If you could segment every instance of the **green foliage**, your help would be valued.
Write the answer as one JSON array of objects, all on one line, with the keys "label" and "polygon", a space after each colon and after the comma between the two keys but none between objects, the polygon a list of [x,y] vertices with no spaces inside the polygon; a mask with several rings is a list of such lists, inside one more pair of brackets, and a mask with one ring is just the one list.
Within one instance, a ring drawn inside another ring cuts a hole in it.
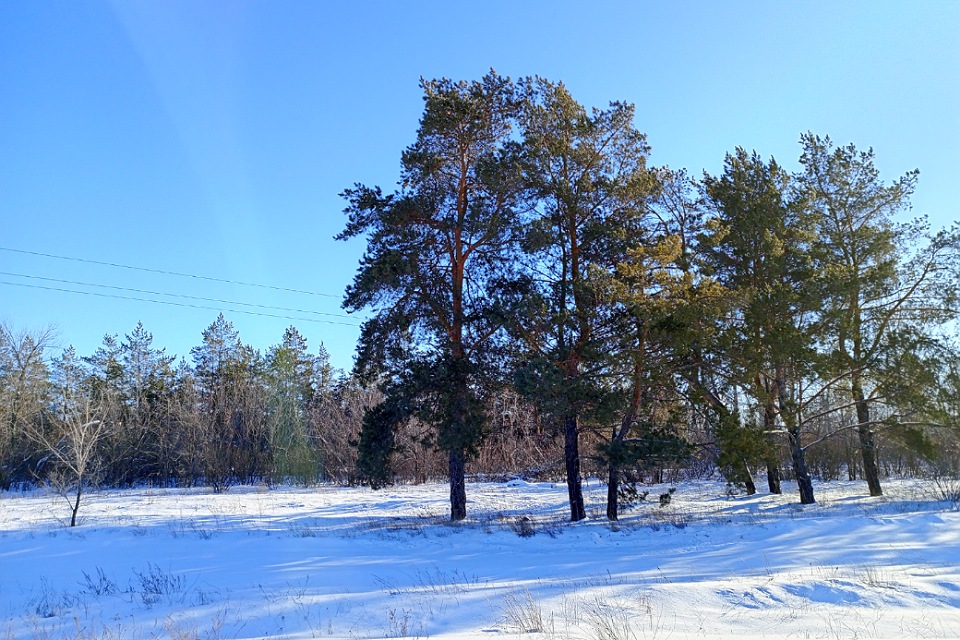
[{"label": "green foliage", "polygon": [[207,483],[219,491],[236,482],[249,482],[260,479],[259,473],[265,466],[270,453],[266,422],[262,407],[262,388],[258,383],[261,362],[258,353],[240,341],[238,330],[222,314],[202,333],[203,343],[190,351],[196,365],[194,370],[201,404],[199,451]]},{"label": "green foliage", "polygon": [[605,461],[620,468],[646,470],[667,464],[681,463],[689,458],[693,451],[693,444],[670,429],[647,423],[642,423],[632,430],[629,437],[622,440],[615,440],[598,445],[598,450]]},{"label": "green foliage", "polygon": [[308,352],[307,342],[293,326],[285,331],[281,344],[268,351],[265,366],[267,385],[267,423],[275,473],[279,479],[294,479],[305,483],[314,479],[318,473],[317,462],[309,443],[308,426],[308,412],[316,392],[314,387],[317,377],[317,368],[322,366],[320,361]]},{"label": "green foliage", "polygon": [[546,355],[532,354],[517,360],[514,368],[513,383],[515,390],[524,398],[534,403],[540,412],[555,422],[560,422],[565,415],[575,414],[588,424],[604,424],[615,418],[620,395],[604,384],[605,377],[590,374],[589,370],[578,375],[570,375],[553,359]]},{"label": "green foliage", "polygon": [[721,412],[715,416],[713,432],[718,451],[717,464],[721,472],[728,482],[739,485],[746,484],[752,480],[746,476],[751,467],[761,464],[770,457],[770,442],[766,439],[761,427],[757,424],[745,423],[741,420],[739,413],[735,412]]},{"label": "green foliage", "polygon": [[[954,455],[960,419],[960,368],[954,334],[960,296],[960,227],[931,234],[925,221],[899,222],[918,183],[915,170],[888,184],[881,180],[872,154],[809,133],[802,136],[801,172],[791,175],[775,161],[739,148],[727,155],[721,175],[692,180],[684,171],[650,167],[647,139],[635,126],[635,107],[619,101],[592,111],[577,102],[563,84],[530,77],[515,84],[491,71],[478,81],[422,80],[424,107],[414,143],[402,152],[400,185],[393,193],[359,183],[343,192],[348,220],[338,239],[363,238],[367,249],[343,301],[347,310],[368,312],[358,344],[355,377],[338,386],[325,349],[310,355],[305,339],[291,326],[265,356],[240,342],[238,331],[221,315],[203,332],[202,343],[177,367],[140,324],[122,340],[110,334],[93,354],[82,358],[69,348],[52,367],[44,358],[50,336],[0,328],[0,487],[7,486],[38,460],[24,435],[30,428],[66,422],[70,397],[84,397],[99,406],[109,428],[97,452],[115,485],[148,479],[224,484],[281,477],[307,481],[327,473],[326,443],[356,441],[358,478],[378,488],[393,481],[395,455],[409,445],[397,433],[416,430],[415,444],[449,458],[452,516],[465,516],[464,465],[484,447],[491,395],[510,386],[526,404],[524,425],[504,419],[503,439],[562,434],[573,519],[585,518],[580,487],[580,436],[589,433],[608,472],[615,519],[618,481],[621,499],[640,499],[634,480],[652,467],[683,463],[691,454],[693,429],[717,444],[719,469],[734,483],[748,483],[751,467],[779,461],[787,442],[797,479],[805,481],[804,449],[838,438],[858,438],[865,475],[880,489],[874,432],[933,466]],[[859,464],[855,453],[832,454],[837,466]]]},{"label": "green foliage", "polygon": [[707,221],[707,232],[701,237],[705,270],[725,287],[735,302],[735,315],[727,326],[731,364],[736,368],[741,383],[749,387],[756,375],[777,365],[789,363],[801,367],[812,359],[811,312],[817,309],[819,288],[809,250],[813,237],[812,220],[802,198],[791,195],[790,177],[772,158],[768,164],[755,152],[751,155],[739,147],[735,154],[726,156],[724,173],[719,177],[704,176],[704,192],[714,215]]},{"label": "green foliage", "polygon": [[387,391],[384,400],[367,411],[364,416],[358,448],[358,459],[357,463],[359,480],[377,490],[392,483],[391,456],[395,450],[395,431],[402,422],[408,420],[413,414],[412,403],[405,389],[397,387]]},{"label": "green foliage", "polygon": [[153,335],[145,330],[142,323],[138,323],[131,334],[127,334],[120,347],[121,386],[124,397],[129,399],[135,410],[157,410],[169,392],[172,385],[173,372],[171,366],[175,357],[167,356],[164,349],[153,348]]}]

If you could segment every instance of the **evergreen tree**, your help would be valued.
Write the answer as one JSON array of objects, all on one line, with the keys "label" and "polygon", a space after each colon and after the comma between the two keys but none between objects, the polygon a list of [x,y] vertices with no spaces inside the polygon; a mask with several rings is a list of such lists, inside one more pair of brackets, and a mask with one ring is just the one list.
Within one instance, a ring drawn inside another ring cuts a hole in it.
[{"label": "evergreen tree", "polygon": [[[103,466],[106,476],[103,480],[110,484],[123,484],[131,481],[130,471],[139,461],[131,460],[140,452],[136,442],[137,436],[128,415],[126,402],[121,390],[123,368],[120,359],[121,349],[117,334],[105,334],[100,345],[92,355],[80,357],[84,372],[83,384],[86,390],[72,394],[78,398],[87,393],[91,394],[91,399],[96,405],[104,420],[114,425],[104,436],[101,444],[102,456],[105,460]],[[121,477],[112,476],[112,472],[118,472]]]},{"label": "evergreen tree", "polygon": [[926,359],[924,370],[928,375],[933,375],[935,382],[927,386],[926,392],[933,391],[931,405],[927,413],[938,426],[934,441],[940,443],[931,450],[935,473],[940,477],[960,479],[960,443],[955,435],[960,426],[960,346],[955,338],[940,345],[935,359]]},{"label": "evergreen tree", "polygon": [[478,82],[422,81],[425,105],[416,142],[402,154],[402,190],[386,196],[378,189],[358,185],[344,192],[350,221],[338,239],[367,236],[367,251],[352,284],[347,290],[344,305],[349,310],[372,309],[375,315],[364,323],[358,348],[357,372],[369,380],[382,379],[388,398],[367,416],[361,441],[361,468],[371,477],[386,478],[391,429],[415,414],[436,428],[436,445],[448,455],[452,520],[466,517],[465,464],[483,437],[484,421],[481,398],[491,366],[485,363],[501,322],[493,313],[487,290],[494,278],[510,268],[508,250],[519,189],[511,131],[515,101],[511,82],[491,72]]},{"label": "evergreen tree", "polygon": [[704,192],[715,216],[707,223],[711,234],[705,240],[707,261],[712,273],[736,300],[736,314],[729,326],[729,360],[740,383],[756,401],[763,420],[763,432],[783,431],[787,437],[802,504],[814,502],[812,485],[805,461],[798,407],[798,384],[811,370],[813,359],[813,313],[818,307],[810,253],[812,221],[802,201],[791,197],[789,175],[773,160],[766,164],[759,156],[738,148],[735,154],[726,156],[724,173],[720,177],[704,176]]},{"label": "evergreen tree", "polygon": [[164,471],[161,476],[168,479],[173,478],[192,486],[204,481],[208,463],[210,421],[201,387],[193,370],[184,358],[180,359],[174,370],[174,382],[171,396],[165,416],[165,422],[170,428],[161,430],[160,448],[164,462]]},{"label": "evergreen tree", "polygon": [[104,334],[101,346],[90,356],[85,356],[80,359],[89,367],[91,387],[94,391],[115,395],[119,392],[124,370],[120,360],[121,354],[121,348],[117,335]]},{"label": "evergreen tree", "polygon": [[[607,518],[618,520],[621,475],[627,470],[680,461],[692,451],[681,433],[687,413],[681,398],[680,373],[687,365],[688,318],[687,314],[692,282],[686,269],[685,219],[666,215],[658,207],[643,205],[611,229],[609,251],[619,258],[607,282],[600,290],[602,303],[610,306],[611,335],[610,354],[614,387],[622,390],[620,419],[612,426],[610,440],[601,448],[608,465]],[[668,171],[659,170],[657,176],[669,180],[674,178]],[[635,493],[634,483],[627,483],[626,494]]]},{"label": "evergreen tree", "polygon": [[315,392],[313,388],[316,364],[316,359],[309,354],[306,341],[292,325],[284,333],[282,343],[270,349],[266,358],[266,374],[268,390],[267,407],[267,418],[275,472],[280,479],[290,477],[305,482],[312,480],[316,475],[316,464],[310,448],[308,429],[308,410]]},{"label": "evergreen tree", "polygon": [[123,461],[118,460],[112,467],[115,474],[114,482],[131,483],[138,480],[163,480],[163,448],[161,444],[167,437],[163,432],[170,425],[166,420],[170,398],[173,391],[173,357],[167,356],[164,349],[156,349],[153,345],[153,335],[144,328],[142,322],[138,322],[133,331],[125,336],[120,345],[119,354],[120,376],[118,386],[118,398],[122,403],[125,415],[118,430],[125,440]]},{"label": "evergreen tree", "polygon": [[929,336],[935,328],[955,316],[957,283],[955,263],[958,243],[956,230],[940,233],[922,243],[925,221],[896,225],[895,216],[909,208],[909,198],[916,187],[919,171],[913,170],[887,185],[879,177],[872,150],[858,151],[854,145],[835,148],[830,138],[807,133],[801,137],[803,170],[799,178],[818,220],[816,253],[825,288],[825,347],[828,355],[825,377],[844,386],[855,407],[864,476],[872,496],[882,495],[877,454],[876,431],[879,424],[897,424],[895,387],[883,382],[901,378],[898,372],[883,369],[897,350],[915,340],[905,338],[909,334]]},{"label": "evergreen tree", "polygon": [[169,391],[173,374],[172,365],[176,357],[166,355],[165,349],[153,347],[153,335],[144,328],[142,322],[138,322],[133,331],[126,335],[120,346],[120,362],[122,370],[121,390],[135,414],[144,417],[156,409],[162,399]]},{"label": "evergreen tree", "polygon": [[517,310],[519,321],[515,332],[524,339],[526,350],[518,372],[519,390],[562,427],[565,445],[565,464],[571,519],[576,522],[586,517],[581,484],[580,432],[584,422],[609,420],[611,390],[604,380],[610,373],[607,348],[610,337],[609,309],[599,303],[600,274],[610,274],[618,257],[610,246],[619,230],[633,226],[637,217],[642,216],[655,183],[645,165],[649,150],[645,136],[633,127],[634,106],[615,101],[608,109],[589,112],[576,102],[564,86],[538,78],[525,81],[522,116],[527,180],[538,202],[528,226],[523,245],[530,259],[526,287],[517,288],[523,303]]},{"label": "evergreen tree", "polygon": [[238,331],[221,314],[203,333],[203,344],[190,350],[195,364],[195,374],[200,393],[202,440],[206,450],[204,456],[206,482],[219,491],[235,481],[248,482],[258,478],[266,472],[268,465],[269,445],[261,403],[261,390],[257,376],[259,362],[258,354],[240,341]]},{"label": "evergreen tree", "polygon": [[765,461],[769,449],[758,427],[741,421],[736,386],[732,381],[728,360],[729,342],[728,320],[736,306],[729,291],[710,275],[708,254],[710,234],[706,234],[706,205],[699,186],[684,170],[674,171],[662,168],[657,171],[660,188],[654,203],[654,211],[665,231],[680,244],[673,266],[682,277],[671,289],[669,321],[669,350],[689,406],[691,422],[701,421],[713,437],[717,452],[717,463],[724,476],[733,483],[742,484],[750,495],[757,493],[750,467]]},{"label": "evergreen tree", "polygon": [[315,357],[311,358],[313,371],[312,382],[314,394],[319,397],[325,397],[332,393],[335,385],[335,378],[337,374],[330,362],[330,355],[322,341]]}]

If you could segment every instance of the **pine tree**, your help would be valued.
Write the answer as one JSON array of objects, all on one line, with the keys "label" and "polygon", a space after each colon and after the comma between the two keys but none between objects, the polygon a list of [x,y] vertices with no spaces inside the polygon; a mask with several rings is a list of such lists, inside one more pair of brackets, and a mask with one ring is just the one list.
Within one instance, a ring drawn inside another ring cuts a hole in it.
[{"label": "pine tree", "polygon": [[608,109],[589,112],[572,98],[565,86],[538,78],[525,81],[522,120],[525,150],[526,177],[538,203],[523,242],[528,256],[528,274],[525,287],[518,287],[517,332],[526,346],[517,376],[519,390],[562,427],[565,445],[565,464],[571,520],[578,521],[586,517],[581,482],[580,432],[586,422],[609,422],[608,410],[612,393],[604,379],[610,375],[608,353],[609,308],[602,307],[597,290],[618,259],[611,247],[621,229],[632,227],[642,215],[655,182],[645,166],[649,150],[645,136],[633,127],[634,106],[615,101]]},{"label": "pine tree", "polygon": [[123,367],[120,361],[121,348],[117,335],[104,334],[101,346],[90,356],[85,356],[81,358],[89,368],[91,376],[91,387],[97,392],[115,394],[119,392],[120,381],[123,376]]},{"label": "pine tree", "polygon": [[368,380],[380,380],[387,395],[384,405],[368,413],[361,442],[361,467],[372,477],[386,479],[392,428],[415,415],[435,427],[435,443],[448,456],[452,520],[466,517],[465,464],[482,439],[485,420],[481,402],[486,376],[494,368],[484,363],[502,321],[492,313],[492,302],[486,294],[491,281],[510,268],[508,253],[520,188],[511,133],[515,105],[513,84],[492,71],[479,82],[456,82],[446,79],[421,82],[426,103],[415,143],[402,154],[402,190],[386,196],[379,189],[359,185],[345,191],[349,221],[339,240],[367,235],[367,251],[352,284],[347,290],[344,305],[349,310],[372,309],[375,315],[363,324],[356,370]]},{"label": "pine tree", "polygon": [[261,392],[256,375],[258,367],[258,354],[240,341],[237,329],[221,314],[203,333],[203,344],[191,350],[201,403],[201,426],[206,481],[218,492],[233,482],[254,480],[266,471],[269,449],[264,418],[259,396]]},{"label": "pine tree", "polygon": [[[681,397],[680,374],[688,365],[689,307],[693,283],[687,270],[686,219],[667,214],[655,202],[678,185],[670,183],[677,177],[665,170],[657,170],[657,197],[648,203],[641,200],[631,214],[621,218],[610,231],[609,253],[617,258],[614,268],[607,276],[608,280],[600,290],[602,304],[610,306],[611,339],[609,352],[613,385],[622,392],[618,419],[613,424],[609,441],[603,444],[601,453],[608,465],[607,518],[618,520],[621,473],[629,469],[641,469],[683,460],[692,450],[682,434],[687,412]],[[627,483],[626,495],[636,491],[632,483]]]},{"label": "pine tree", "polygon": [[104,436],[102,446],[105,460],[104,469],[108,470],[105,482],[116,485],[128,484],[134,480],[134,474],[143,461],[137,425],[129,414],[129,407],[122,389],[124,370],[121,360],[121,346],[116,334],[105,334],[100,345],[92,355],[82,357],[86,377],[83,382],[102,415],[102,419],[114,425]]},{"label": "pine tree", "polygon": [[126,432],[126,443],[123,460],[117,460],[114,469],[115,473],[122,470],[125,475],[115,477],[115,482],[130,483],[139,480],[166,480],[164,469],[168,464],[163,458],[173,454],[176,448],[165,449],[163,443],[170,439],[169,405],[174,387],[173,356],[166,356],[165,349],[153,347],[153,335],[144,328],[143,323],[139,322],[132,332],[126,335],[120,345],[119,361],[121,368],[119,387],[119,399],[123,402],[126,414],[119,430]]},{"label": "pine tree", "polygon": [[756,401],[763,420],[763,432],[782,431],[786,434],[802,504],[814,502],[812,483],[806,465],[798,409],[798,384],[811,370],[813,358],[813,312],[818,306],[809,248],[812,223],[803,202],[791,196],[789,175],[772,159],[767,164],[759,156],[738,148],[735,154],[726,156],[724,173],[720,177],[704,176],[704,192],[715,216],[707,223],[711,235],[704,240],[710,271],[736,300],[736,313],[729,327],[730,336],[728,357],[740,383]]},{"label": "pine tree", "polygon": [[801,137],[803,170],[799,178],[818,221],[815,250],[826,293],[824,315],[825,345],[827,352],[825,377],[844,387],[855,408],[864,475],[872,496],[882,495],[877,453],[876,430],[880,424],[897,424],[897,397],[889,382],[902,376],[885,366],[900,347],[912,341],[906,335],[930,336],[934,329],[955,315],[957,282],[955,264],[958,242],[955,229],[924,240],[925,220],[898,225],[894,217],[909,208],[909,198],[916,187],[919,172],[914,169],[888,185],[880,179],[872,150],[858,151],[854,145],[835,148],[830,138],[807,133]]},{"label": "pine tree", "polygon": [[317,359],[309,354],[306,339],[292,326],[285,331],[282,343],[270,349],[266,357],[267,399],[267,418],[274,469],[279,479],[288,477],[307,482],[315,478],[317,471],[316,462],[310,447],[308,431],[308,410],[315,393],[313,386]]},{"label": "pine tree", "polygon": [[699,185],[685,171],[662,168],[657,171],[660,187],[654,203],[656,214],[667,233],[680,244],[673,266],[682,278],[671,289],[669,351],[679,379],[679,388],[688,401],[690,422],[700,422],[714,438],[719,469],[730,482],[743,485],[752,496],[757,490],[749,467],[766,461],[769,448],[758,429],[741,419],[736,388],[732,383],[727,359],[730,335],[727,322],[736,307],[730,291],[710,275],[709,253],[710,235],[706,233],[706,204]]},{"label": "pine tree", "polygon": [[122,370],[122,392],[136,414],[143,415],[153,411],[169,391],[173,377],[172,364],[175,358],[167,355],[164,348],[157,349],[153,345],[153,334],[147,331],[140,321],[132,332],[126,335],[120,346],[120,362]]}]

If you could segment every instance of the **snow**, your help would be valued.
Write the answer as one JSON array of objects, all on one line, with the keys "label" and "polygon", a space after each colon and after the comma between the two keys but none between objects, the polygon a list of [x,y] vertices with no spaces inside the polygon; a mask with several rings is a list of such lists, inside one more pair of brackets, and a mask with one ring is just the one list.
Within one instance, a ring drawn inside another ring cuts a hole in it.
[{"label": "snow", "polygon": [[938,500],[934,486],[916,480],[888,481],[884,498],[869,498],[862,482],[816,484],[818,504],[801,507],[789,483],[783,496],[729,496],[722,482],[681,483],[668,506],[660,507],[656,497],[669,486],[646,487],[651,496],[613,525],[604,519],[605,486],[586,483],[589,519],[576,525],[566,522],[566,486],[516,481],[468,484],[468,521],[449,524],[446,485],[397,486],[383,490],[330,486],[294,488],[235,487],[220,495],[205,490],[145,489],[91,493],[81,506],[81,527],[65,527],[70,511],[61,497],[40,492],[0,494],[0,639],[109,638],[465,638],[635,639],[664,638],[960,638],[960,515],[954,503]]}]

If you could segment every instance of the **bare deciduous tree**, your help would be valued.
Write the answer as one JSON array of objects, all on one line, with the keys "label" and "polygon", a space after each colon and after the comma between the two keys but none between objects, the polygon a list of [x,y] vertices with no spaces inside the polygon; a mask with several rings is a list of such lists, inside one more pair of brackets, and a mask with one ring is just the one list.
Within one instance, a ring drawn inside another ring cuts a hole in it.
[{"label": "bare deciduous tree", "polygon": [[109,435],[108,424],[105,418],[107,400],[100,393],[96,400],[92,390],[85,388],[76,375],[79,371],[70,349],[58,363],[61,380],[56,390],[54,407],[43,419],[34,424],[27,432],[27,436],[39,446],[43,455],[38,471],[43,471],[50,486],[67,499],[71,507],[70,527],[76,526],[80,504],[85,488],[96,485],[101,468],[101,443]]}]

